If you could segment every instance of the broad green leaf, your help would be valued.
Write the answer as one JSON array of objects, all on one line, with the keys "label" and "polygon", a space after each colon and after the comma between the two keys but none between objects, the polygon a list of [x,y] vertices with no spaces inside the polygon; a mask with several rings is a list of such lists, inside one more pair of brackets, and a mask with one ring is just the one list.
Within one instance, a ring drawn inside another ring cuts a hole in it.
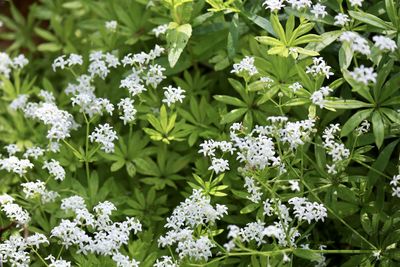
[{"label": "broad green leaf", "polygon": [[259,36],[255,37],[255,39],[262,44],[263,44],[271,46],[284,46],[284,43],[283,43],[279,40],[275,38],[267,36]]},{"label": "broad green leaf", "polygon": [[242,107],[246,107],[246,103],[245,103],[239,99],[234,97],[223,95],[217,95],[213,98],[220,102],[230,105]]},{"label": "broad green leaf", "polygon": [[385,136],[384,131],[385,133],[385,129],[383,120],[379,111],[375,111],[372,115],[372,125],[373,131],[375,138],[376,145],[380,148],[383,142]]},{"label": "broad green leaf", "polygon": [[168,46],[168,60],[171,67],[175,66],[180,56],[187,44],[189,39],[192,34],[192,28],[190,24],[177,25],[177,23],[171,22],[168,29],[166,37]]},{"label": "broad green leaf", "polygon": [[298,257],[313,261],[318,261],[322,259],[322,255],[318,253],[316,253],[312,251],[307,249],[302,249],[298,248],[294,250],[293,253],[295,255]]},{"label": "broad green leaf", "polygon": [[259,206],[259,204],[257,203],[252,203],[248,205],[240,210],[240,213],[243,214],[247,214],[252,212],[258,208]]},{"label": "broad green leaf", "polygon": [[280,40],[285,44],[287,44],[287,42],[285,32],[281,24],[277,15],[275,14],[271,14],[270,19],[270,21],[274,30],[274,32],[278,34]]},{"label": "broad green leaf", "polygon": [[240,108],[232,110],[230,112],[222,116],[221,121],[222,124],[227,124],[237,120],[238,119],[242,116],[247,112],[247,108]]},{"label": "broad green leaf", "polygon": [[355,19],[359,21],[363,22],[369,25],[385,30],[393,29],[393,27],[391,24],[391,23],[386,22],[379,18],[369,13],[368,13],[361,11],[349,11],[350,16]]},{"label": "broad green leaf", "polygon": [[369,103],[367,103],[357,100],[348,99],[344,99],[342,100],[327,100],[325,104],[326,107],[336,109],[351,109],[364,108],[373,107],[373,105]]},{"label": "broad green leaf", "polygon": [[357,127],[359,126],[361,122],[369,117],[373,110],[374,109],[366,109],[368,110],[363,110],[359,111],[350,117],[343,126],[341,132],[341,136],[346,136],[350,133]]}]

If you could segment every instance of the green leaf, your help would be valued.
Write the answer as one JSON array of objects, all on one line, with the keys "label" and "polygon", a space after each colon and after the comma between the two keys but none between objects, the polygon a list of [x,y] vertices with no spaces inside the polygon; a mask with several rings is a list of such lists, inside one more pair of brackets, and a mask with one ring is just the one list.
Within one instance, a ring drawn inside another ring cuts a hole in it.
[{"label": "green leaf", "polygon": [[259,204],[257,203],[252,203],[248,205],[240,210],[240,213],[243,214],[247,214],[252,212],[258,208],[259,206]]},{"label": "green leaf", "polygon": [[389,18],[394,25],[398,28],[399,21],[399,17],[397,12],[396,9],[395,4],[393,0],[385,0],[385,5],[386,11],[387,13]]},{"label": "green leaf", "polygon": [[287,44],[286,35],[284,30],[281,24],[277,15],[275,14],[271,14],[270,19],[270,21],[274,30],[275,33],[278,34],[280,40],[285,44]]},{"label": "green leaf", "polygon": [[122,160],[119,160],[115,162],[111,165],[111,169],[110,167],[111,172],[114,172],[122,168],[125,164],[125,160],[124,159],[120,159]]},{"label": "green leaf", "polygon": [[60,51],[62,48],[62,46],[56,43],[43,43],[39,45],[38,45],[37,49],[42,52],[53,52]]},{"label": "green leaf", "polygon": [[369,103],[367,103],[357,100],[348,99],[345,99],[341,100],[327,100],[325,104],[325,106],[328,108],[339,109],[351,109],[364,108],[373,107],[373,105]]},{"label": "green leaf", "polygon": [[375,138],[375,142],[378,147],[379,148],[380,148],[384,140],[384,131],[385,131],[384,127],[384,123],[382,119],[381,115],[379,111],[375,111],[372,116],[372,125],[373,131]]},{"label": "green leaf", "polygon": [[310,250],[306,249],[302,249],[298,248],[294,250],[293,253],[295,255],[298,257],[313,261],[318,261],[322,259],[322,258],[321,254],[319,254]]},{"label": "green leaf", "polygon": [[363,22],[367,24],[381,29],[388,30],[393,29],[393,27],[390,23],[386,22],[379,18],[369,13],[364,12],[360,11],[349,11],[350,16],[355,19],[359,21]]},{"label": "green leaf", "polygon": [[223,95],[217,95],[213,98],[220,102],[230,105],[242,107],[246,107],[246,103],[245,103],[239,99],[234,97]]},{"label": "green leaf", "polygon": [[168,60],[171,67],[175,66],[183,50],[187,46],[188,41],[192,34],[192,28],[190,24],[177,25],[177,23],[171,22],[168,29],[166,37],[167,42],[168,46]]},{"label": "green leaf", "polygon": [[313,42],[317,42],[321,40],[321,37],[319,35],[313,34],[308,34],[303,36],[302,36],[296,39],[291,45],[296,46],[300,44],[308,43]]},{"label": "green leaf", "polygon": [[222,116],[221,121],[222,124],[227,124],[232,122],[238,119],[242,116],[247,112],[247,108],[237,108],[239,109],[235,109],[226,114]]},{"label": "green leaf", "polygon": [[341,132],[341,137],[346,136],[354,130],[355,128],[359,126],[362,121],[369,117],[373,110],[374,109],[366,109],[368,110],[363,110],[359,111],[349,118],[343,126]]},{"label": "green leaf", "polygon": [[279,40],[275,38],[267,36],[259,36],[255,37],[255,39],[262,44],[263,44],[271,46],[284,46],[284,43],[283,43]]}]

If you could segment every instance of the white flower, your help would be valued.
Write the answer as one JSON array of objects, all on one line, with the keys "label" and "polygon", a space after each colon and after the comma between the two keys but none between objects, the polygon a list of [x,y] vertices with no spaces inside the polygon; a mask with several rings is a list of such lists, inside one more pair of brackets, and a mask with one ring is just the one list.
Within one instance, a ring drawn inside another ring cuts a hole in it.
[{"label": "white flower", "polygon": [[313,220],[317,221],[321,220],[322,222],[327,216],[327,211],[323,204],[319,204],[315,202],[311,202],[306,199],[307,198],[293,197],[295,198],[291,198],[288,202],[293,205],[294,213],[296,218],[300,220],[306,220],[309,224]]},{"label": "white flower", "polygon": [[312,1],[310,0],[287,0],[288,4],[289,2],[291,6],[293,9],[299,10],[303,9],[310,8],[312,4]]},{"label": "white flower", "polygon": [[106,21],[105,24],[106,29],[113,32],[114,31],[116,31],[118,25],[117,21],[113,20],[109,21]]},{"label": "white flower", "polygon": [[13,110],[15,111],[19,109],[23,109],[26,105],[29,97],[29,95],[25,94],[20,94],[10,103],[9,107]]},{"label": "white flower", "polygon": [[339,38],[339,41],[348,43],[354,52],[358,52],[367,56],[371,54],[371,51],[367,40],[362,37],[358,34],[354,32],[350,31],[345,31],[347,32],[343,32]]},{"label": "white flower", "polygon": [[338,13],[334,18],[334,25],[343,26],[349,22],[350,20],[348,15],[343,13]]},{"label": "white flower", "polygon": [[319,18],[320,15],[322,19],[323,18],[328,14],[325,10],[326,8],[327,7],[318,3],[314,5],[313,4],[311,11],[312,14],[314,14],[315,18]]},{"label": "white flower", "polygon": [[349,73],[352,78],[356,81],[361,83],[365,85],[367,85],[370,83],[375,83],[376,81],[377,75],[372,67],[368,68],[369,67],[364,67],[364,65],[359,66],[361,67],[356,67],[353,71]]},{"label": "white flower", "polygon": [[309,73],[313,75],[314,76],[322,75],[326,76],[327,79],[329,79],[329,77],[333,75],[333,72],[330,71],[331,67],[330,66],[326,64],[325,60],[321,57],[313,57],[313,65],[311,66],[307,66],[306,71],[306,73]]},{"label": "white flower", "polygon": [[119,117],[122,121],[123,119],[124,125],[125,125],[134,121],[135,120],[135,116],[137,112],[137,111],[134,107],[133,102],[134,104],[134,100],[129,98],[123,98],[125,99],[121,99],[117,106],[118,106],[119,109],[122,110],[122,115]]},{"label": "white flower", "polygon": [[377,35],[372,38],[375,43],[375,46],[379,49],[383,51],[389,51],[394,52],[397,48],[396,42],[389,38],[384,36],[379,36]]},{"label": "white flower", "polygon": [[[335,139],[335,134],[339,132],[340,132],[339,124],[332,124],[324,130],[323,135],[324,140],[323,141],[323,145],[324,147],[327,151],[328,155],[332,156],[332,159],[334,163],[347,159],[350,155],[350,150],[345,147],[344,144],[336,142]],[[334,173],[333,169],[332,171],[331,169],[332,173]]]},{"label": "white flower", "polygon": [[44,155],[45,150],[39,147],[34,147],[27,148],[26,152],[23,155],[24,158],[28,158],[31,157],[35,159],[36,160],[40,157]]},{"label": "white flower", "polygon": [[55,98],[52,92],[43,90],[40,90],[39,94],[37,95],[40,97],[45,101],[43,102],[49,103],[53,103],[54,105],[55,101]]},{"label": "white flower", "polygon": [[396,197],[400,198],[400,175],[395,175],[390,182],[390,184],[392,188],[392,196],[396,196]]},{"label": "white flower", "polygon": [[49,260],[52,262],[47,266],[50,267],[71,267],[71,262],[64,260],[60,257],[60,258],[56,260],[56,258],[54,256],[50,255],[44,259]]},{"label": "white flower", "polygon": [[21,149],[15,144],[11,144],[7,145],[3,148],[6,149],[8,154],[11,156],[16,154],[16,153],[21,151]]},{"label": "white flower", "polygon": [[324,98],[329,95],[330,92],[332,92],[332,88],[331,90],[328,86],[323,86],[325,87],[321,87],[320,90],[315,91],[311,96],[310,98],[313,104],[317,105],[321,108],[324,108],[325,103],[325,99]]},{"label": "white flower", "polygon": [[134,259],[131,260],[129,257],[122,254],[118,252],[118,253],[113,254],[112,258],[115,263],[117,264],[117,267],[137,267],[139,266],[139,262]]},{"label": "white flower", "polygon": [[228,160],[225,160],[221,158],[217,158],[213,157],[212,160],[211,165],[208,169],[208,170],[212,170],[217,174],[221,172],[226,172],[224,171],[229,170],[229,165]]},{"label": "white flower", "polygon": [[106,124],[100,125],[95,128],[94,132],[92,132],[89,136],[89,138],[92,143],[95,142],[99,143],[101,145],[101,149],[107,153],[111,153],[114,152],[114,145],[113,141],[118,139],[117,133],[113,129],[107,122]]},{"label": "white flower", "polygon": [[349,0],[351,6],[354,7],[361,7],[364,0]]},{"label": "white flower", "polygon": [[144,79],[146,81],[146,85],[150,85],[154,88],[155,88],[167,77],[163,75],[163,73],[166,69],[161,66],[162,65],[156,64],[154,64],[149,66],[148,70]]},{"label": "white flower", "polygon": [[298,82],[296,82],[289,86],[289,87],[294,93],[298,90],[302,89],[304,87]]},{"label": "white flower", "polygon": [[7,158],[0,159],[0,168],[9,172],[13,172],[19,175],[19,176],[23,176],[27,171],[28,168],[32,168],[35,166],[27,159],[18,159],[18,158],[14,156],[9,156],[11,157]]},{"label": "white flower", "polygon": [[362,121],[362,122],[358,128],[356,128],[356,131],[357,135],[361,135],[366,133],[369,132],[370,128],[370,123],[366,120]]},{"label": "white flower", "polygon": [[291,180],[287,181],[289,182],[291,190],[294,192],[300,192],[300,190],[299,181],[297,180]]},{"label": "white flower", "polygon": [[156,263],[152,266],[155,267],[178,267],[178,263],[171,258],[173,257],[167,256],[162,256],[161,259],[157,259]]},{"label": "white flower", "polygon": [[27,211],[25,210],[17,204],[11,202],[7,202],[1,205],[1,210],[5,213],[7,218],[8,218],[12,221],[16,221],[17,223],[22,225],[26,224],[30,221],[30,217]]},{"label": "white flower", "polygon": [[261,200],[262,195],[263,195],[260,187],[258,186],[256,181],[251,177],[245,177],[245,182],[244,186],[249,194],[251,195],[247,196],[248,199],[255,203],[259,203]]},{"label": "white flower", "polygon": [[22,54],[18,55],[18,56],[13,58],[13,63],[12,61],[13,68],[17,69],[21,69],[29,63],[28,59]]},{"label": "white flower", "polygon": [[63,181],[65,178],[65,171],[64,169],[57,160],[51,159],[51,161],[45,161],[45,162],[42,168],[45,169],[47,169],[51,175],[53,175],[56,180]]},{"label": "white flower", "polygon": [[284,0],[265,0],[262,5],[265,6],[266,9],[270,9],[271,12],[276,11],[278,11],[286,5],[282,4],[284,3]]},{"label": "white flower", "polygon": [[64,55],[58,57],[54,60],[52,65],[53,71],[56,71],[57,68],[63,69],[67,66],[70,67],[74,65],[81,65],[83,64],[83,60],[81,55],[73,54],[73,53],[69,55],[68,59],[64,59],[68,56]]},{"label": "white flower", "polygon": [[233,65],[233,70],[230,72],[233,73],[239,74],[243,72],[247,72],[250,76],[252,76],[258,73],[258,71],[256,67],[254,65],[254,57],[246,56],[240,62]]},{"label": "white flower", "polygon": [[169,106],[179,101],[180,102],[182,103],[185,97],[183,93],[186,92],[179,87],[179,86],[176,88],[170,85],[167,87],[163,87],[164,91],[164,99],[161,101]]},{"label": "white flower", "polygon": [[152,33],[158,38],[161,35],[165,34],[168,28],[168,24],[162,24],[164,25],[160,25],[155,28],[152,29]]}]

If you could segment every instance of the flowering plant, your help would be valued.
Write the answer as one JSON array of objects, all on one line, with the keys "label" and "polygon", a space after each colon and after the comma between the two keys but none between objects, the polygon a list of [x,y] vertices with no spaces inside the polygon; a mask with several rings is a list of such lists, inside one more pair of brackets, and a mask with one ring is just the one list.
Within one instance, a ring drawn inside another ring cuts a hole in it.
[{"label": "flowering plant", "polygon": [[18,1],[2,3],[0,18],[0,50],[0,266],[157,266],[399,266],[400,214],[397,208],[400,202],[399,146],[400,100],[400,7],[398,1],[228,0],[127,0],[101,1],[43,0],[32,5],[26,15],[17,9]]}]

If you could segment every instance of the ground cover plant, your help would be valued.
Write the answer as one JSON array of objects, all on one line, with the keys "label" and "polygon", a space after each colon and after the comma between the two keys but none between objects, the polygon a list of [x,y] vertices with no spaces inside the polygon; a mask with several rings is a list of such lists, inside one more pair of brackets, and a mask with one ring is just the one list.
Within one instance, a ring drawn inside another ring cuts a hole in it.
[{"label": "ground cover plant", "polygon": [[100,1],[89,0],[40,0],[21,8],[22,1],[0,1],[0,266],[211,266],[400,266],[400,200],[399,148],[400,124],[400,6],[399,1],[329,0],[322,1],[300,0],[127,0]]}]

